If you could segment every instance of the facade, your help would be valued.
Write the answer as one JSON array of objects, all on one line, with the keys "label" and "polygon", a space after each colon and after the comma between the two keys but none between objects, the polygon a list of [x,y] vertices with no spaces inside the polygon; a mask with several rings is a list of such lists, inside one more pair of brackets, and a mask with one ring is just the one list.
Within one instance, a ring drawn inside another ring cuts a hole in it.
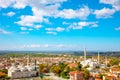
[{"label": "facade", "polygon": [[29,57],[28,56],[27,62],[27,66],[23,66],[23,65],[16,66],[15,62],[8,70],[8,76],[12,78],[12,79],[17,78],[23,78],[34,77],[38,76],[38,71],[36,69],[36,59],[35,61],[35,65],[34,66],[30,66],[29,63],[30,59],[29,61]]},{"label": "facade", "polygon": [[15,65],[11,66],[8,70],[8,76],[12,78],[23,78],[30,77],[34,77],[38,75],[38,72],[33,68],[35,67],[29,66],[18,66],[18,67]]},{"label": "facade", "polygon": [[110,68],[110,72],[117,78],[120,78],[120,69],[118,68]]},{"label": "facade", "polygon": [[77,71],[73,71],[69,73],[70,77],[70,80],[85,80],[84,76],[84,72]]},{"label": "facade", "polygon": [[90,69],[91,67],[91,69],[94,68],[95,68],[99,66],[98,62],[97,61],[93,61],[90,59],[86,59],[88,60],[81,61],[82,66],[84,67],[88,65]]},{"label": "facade", "polygon": [[88,65],[89,66],[88,70],[90,70],[99,66],[100,56],[98,51],[98,60],[86,59],[86,54],[87,56],[86,49],[85,47],[84,52],[84,59],[85,60],[81,61],[82,67],[84,67]]}]

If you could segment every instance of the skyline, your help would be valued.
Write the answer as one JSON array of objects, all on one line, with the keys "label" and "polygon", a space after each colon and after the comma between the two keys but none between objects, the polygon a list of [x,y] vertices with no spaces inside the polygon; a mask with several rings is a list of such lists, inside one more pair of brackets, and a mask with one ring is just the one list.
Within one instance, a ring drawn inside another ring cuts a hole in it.
[{"label": "skyline", "polygon": [[21,0],[1,0],[0,3],[0,50],[7,50],[36,51],[75,51],[82,50],[86,47],[87,51],[120,51],[120,0],[75,0],[77,1],[71,0]]}]

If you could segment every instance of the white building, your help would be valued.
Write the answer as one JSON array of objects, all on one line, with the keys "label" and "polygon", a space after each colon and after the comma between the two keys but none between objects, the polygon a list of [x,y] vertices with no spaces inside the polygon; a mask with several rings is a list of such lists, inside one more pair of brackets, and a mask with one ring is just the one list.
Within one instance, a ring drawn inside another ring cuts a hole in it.
[{"label": "white building", "polygon": [[99,66],[99,52],[98,55],[98,60],[86,59],[86,53],[87,55],[86,50],[85,48],[84,53],[84,59],[85,60],[81,61],[82,67],[84,67],[88,65],[89,66],[88,70],[90,70]]},{"label": "white building", "polygon": [[36,69],[36,62],[35,60],[35,65],[33,66],[28,66],[30,65],[25,66],[21,65],[17,66],[14,64],[8,69],[8,76],[12,78],[12,79],[17,78],[21,78],[34,77],[38,76],[38,71]]},{"label": "white building", "polygon": [[81,61],[82,67],[84,67],[88,65],[90,69],[91,67],[92,69],[98,67],[99,65],[97,61],[93,61],[90,59],[86,59],[88,60]]},{"label": "white building", "polygon": [[38,73],[39,72],[35,71],[34,67],[30,66],[18,66],[18,67],[15,65],[11,66],[8,70],[8,76],[12,78],[23,78],[30,77],[34,77],[38,75]]}]

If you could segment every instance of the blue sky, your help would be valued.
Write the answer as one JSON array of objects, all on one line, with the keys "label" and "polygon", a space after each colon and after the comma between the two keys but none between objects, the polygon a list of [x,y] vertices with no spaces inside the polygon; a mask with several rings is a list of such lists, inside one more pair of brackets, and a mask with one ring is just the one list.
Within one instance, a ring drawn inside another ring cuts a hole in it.
[{"label": "blue sky", "polygon": [[120,51],[120,0],[0,0],[0,50],[20,50],[41,51],[75,51],[82,50],[86,47],[88,51]]}]

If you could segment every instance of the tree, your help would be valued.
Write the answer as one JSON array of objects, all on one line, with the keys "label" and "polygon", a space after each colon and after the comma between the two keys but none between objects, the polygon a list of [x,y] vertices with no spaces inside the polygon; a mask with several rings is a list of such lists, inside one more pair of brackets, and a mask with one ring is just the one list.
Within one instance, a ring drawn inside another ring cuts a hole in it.
[{"label": "tree", "polygon": [[81,71],[82,67],[82,65],[79,61],[78,63],[78,70]]},{"label": "tree", "polygon": [[119,59],[111,59],[110,61],[110,65],[114,66],[112,65],[118,65],[119,63]]},{"label": "tree", "polygon": [[39,64],[39,70],[41,74],[42,72],[42,71],[44,67],[44,65],[43,64]]},{"label": "tree", "polygon": [[89,79],[90,75],[90,74],[88,70],[85,70],[84,73],[84,77],[85,79]]},{"label": "tree", "polygon": [[61,70],[62,72],[67,65],[63,63],[59,63],[59,66]]},{"label": "tree", "polygon": [[67,66],[65,68],[61,73],[62,78],[64,78],[68,79],[69,77],[70,68]]},{"label": "tree", "polygon": [[61,71],[60,67],[58,66],[60,65],[53,65],[51,68],[51,72],[55,73],[56,75],[60,75]]}]

